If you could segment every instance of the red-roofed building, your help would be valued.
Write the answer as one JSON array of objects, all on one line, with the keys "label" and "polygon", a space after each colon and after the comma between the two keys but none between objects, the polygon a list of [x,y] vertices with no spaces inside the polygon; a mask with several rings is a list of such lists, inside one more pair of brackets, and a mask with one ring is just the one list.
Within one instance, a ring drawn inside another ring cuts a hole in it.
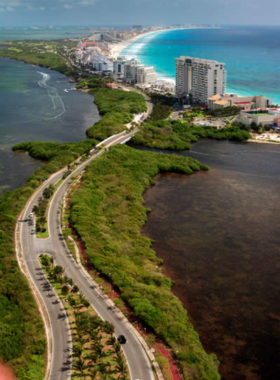
[{"label": "red-roofed building", "polygon": [[83,49],[91,47],[98,47],[98,43],[97,42],[81,41],[78,44],[78,48]]},{"label": "red-roofed building", "polygon": [[98,43],[96,42],[82,42],[82,46],[84,47],[97,46],[98,46]]},{"label": "red-roofed building", "polygon": [[115,89],[117,88],[116,84],[114,83],[108,83],[107,85],[112,88]]},{"label": "red-roofed building", "polygon": [[272,104],[272,100],[262,95],[260,96],[250,96],[240,97],[235,94],[221,94],[219,95],[215,95],[209,98],[208,99],[209,109],[223,108],[225,107],[234,106],[241,107],[243,111],[249,111],[252,109],[263,107],[266,107]]}]

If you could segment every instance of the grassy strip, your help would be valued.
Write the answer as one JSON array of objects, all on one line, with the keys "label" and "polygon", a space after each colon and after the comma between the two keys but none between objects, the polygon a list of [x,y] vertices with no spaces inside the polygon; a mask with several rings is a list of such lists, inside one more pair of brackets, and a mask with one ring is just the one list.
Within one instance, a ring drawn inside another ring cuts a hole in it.
[{"label": "grassy strip", "polygon": [[46,189],[43,191],[42,198],[39,202],[38,206],[36,205],[34,206],[32,211],[36,214],[36,237],[39,238],[45,238],[49,237],[48,228],[48,217],[47,219],[50,203],[52,198],[57,189],[64,180],[66,177],[70,172],[67,171],[66,174],[64,174],[63,178],[53,185],[51,185]]},{"label": "grassy strip", "polygon": [[44,238],[48,238],[49,237],[48,230],[48,226],[47,221],[43,226],[41,231],[36,232],[36,237],[42,239]]},{"label": "grassy strip", "polygon": [[14,251],[14,230],[18,215],[34,191],[41,183],[41,178],[47,178],[51,174],[74,161],[80,155],[88,152],[94,141],[87,141],[68,145],[68,149],[62,143],[63,149],[59,149],[59,144],[51,143],[29,143],[19,144],[13,149],[27,149],[33,157],[44,159],[51,158],[51,160],[34,173],[22,187],[11,192],[7,192],[0,197],[0,323],[1,338],[0,343],[0,358],[14,369],[18,379],[43,379],[44,375],[46,345],[43,324],[38,312],[37,306],[33,298],[26,279],[19,270]]},{"label": "grassy strip", "polygon": [[241,142],[246,141],[251,138],[251,136],[248,131],[236,126],[229,126],[224,128],[218,129],[211,127],[202,127],[193,125],[184,121],[175,121],[166,120],[145,124],[141,129],[131,140],[131,144],[147,146],[151,148],[177,150],[183,150],[190,149],[192,142],[196,142],[200,138],[208,138],[222,140],[240,141]]},{"label": "grassy strip", "polygon": [[66,64],[64,59],[61,55],[56,53],[62,53],[65,47],[69,48],[75,46],[73,43],[64,41],[56,40],[58,41],[25,41],[1,42],[1,45],[7,46],[0,50],[0,57],[14,59],[28,63],[50,68],[70,76],[75,75],[75,71],[70,67]]},{"label": "grassy strip", "polygon": [[72,378],[82,377],[84,379],[96,379],[125,380],[129,379],[127,366],[119,344],[113,335],[114,331],[114,326],[108,322],[103,322],[90,305],[90,304],[79,291],[78,287],[74,285],[72,280],[63,275],[63,268],[59,266],[55,266],[51,258],[46,255],[41,255],[40,261],[45,272],[51,284],[62,301],[67,312],[74,343],[73,348],[73,365]]},{"label": "grassy strip", "polygon": [[107,85],[108,80],[104,78],[93,78],[80,81],[77,85],[77,89],[90,88],[89,94],[94,95],[94,101],[97,106],[102,119],[87,130],[87,137],[101,141],[112,135],[122,132],[126,128],[125,125],[133,120],[133,114],[145,112],[147,108],[145,100],[143,96],[133,91],[126,91],[108,88]]},{"label": "grassy strip", "polygon": [[172,282],[163,275],[159,266],[162,262],[151,248],[151,240],[141,235],[141,229],[147,218],[147,213],[142,196],[143,192],[154,182],[152,177],[161,172],[172,172],[190,174],[195,171],[208,168],[194,159],[177,156],[172,156],[148,152],[137,151],[126,146],[116,146],[106,154],[89,165],[88,170],[84,176],[82,186],[77,190],[70,201],[71,211],[71,220],[77,232],[85,244],[87,256],[91,264],[113,283],[120,292],[123,299],[133,309],[135,314],[146,326],[154,331],[167,343],[171,346],[181,364],[185,378],[208,379],[220,379],[217,369],[218,362],[214,354],[209,355],[204,351],[197,334],[188,320],[187,314],[181,303],[171,292]]}]

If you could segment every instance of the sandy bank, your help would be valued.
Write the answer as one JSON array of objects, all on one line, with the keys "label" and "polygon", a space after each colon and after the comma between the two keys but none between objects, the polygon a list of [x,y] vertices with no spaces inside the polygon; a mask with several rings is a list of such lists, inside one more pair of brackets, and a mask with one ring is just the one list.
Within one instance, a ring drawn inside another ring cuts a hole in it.
[{"label": "sandy bank", "polygon": [[247,141],[249,142],[258,143],[262,143],[279,144],[280,142],[280,134],[273,133],[269,133],[269,132],[267,133],[263,133],[259,135],[253,135],[253,138],[249,140]]}]

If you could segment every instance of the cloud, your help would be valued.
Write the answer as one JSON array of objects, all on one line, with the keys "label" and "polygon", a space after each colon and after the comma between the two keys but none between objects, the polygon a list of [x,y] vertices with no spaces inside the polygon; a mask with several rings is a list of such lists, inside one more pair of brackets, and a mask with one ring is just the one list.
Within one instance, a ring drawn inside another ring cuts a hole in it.
[{"label": "cloud", "polygon": [[62,8],[67,9],[71,9],[78,6],[91,6],[95,4],[98,0],[0,0],[0,12],[4,12],[11,11],[18,9],[25,9],[31,11],[35,10],[39,10],[43,11],[47,9],[57,9]]},{"label": "cloud", "polygon": [[78,4],[83,5],[93,5],[95,4],[97,0],[82,0],[78,2]]},{"label": "cloud", "polygon": [[15,10],[13,9],[19,6],[20,6],[21,2],[20,0],[0,0],[0,12],[5,12]]}]

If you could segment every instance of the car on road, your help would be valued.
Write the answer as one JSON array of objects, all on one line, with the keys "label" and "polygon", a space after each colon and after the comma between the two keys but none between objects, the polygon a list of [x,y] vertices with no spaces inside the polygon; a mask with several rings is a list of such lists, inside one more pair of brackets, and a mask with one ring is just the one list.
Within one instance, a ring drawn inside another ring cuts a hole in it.
[{"label": "car on road", "polygon": [[125,344],[127,341],[124,335],[119,335],[119,337],[117,339],[120,344]]},{"label": "car on road", "polygon": [[32,211],[29,215],[29,219],[30,217],[32,220],[33,216],[33,214]]}]

